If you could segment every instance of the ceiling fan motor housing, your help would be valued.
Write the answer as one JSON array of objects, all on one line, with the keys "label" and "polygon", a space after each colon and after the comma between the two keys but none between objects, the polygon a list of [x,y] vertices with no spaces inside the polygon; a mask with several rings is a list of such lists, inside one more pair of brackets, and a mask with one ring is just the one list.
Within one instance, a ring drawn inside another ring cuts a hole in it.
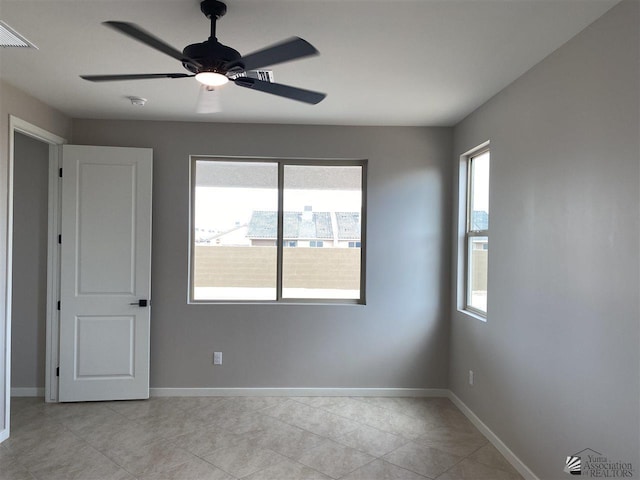
[{"label": "ceiling fan motor housing", "polygon": [[220,1],[216,0],[203,0],[201,3],[201,10],[204,15],[208,18],[212,18],[218,19],[225,15],[227,10],[226,4]]},{"label": "ceiling fan motor housing", "polygon": [[189,63],[183,62],[183,66],[192,73],[199,73],[205,71],[215,72],[225,74],[228,70],[224,65],[233,62],[234,66],[244,67],[240,61],[241,54],[234,49],[220,43],[215,39],[210,39],[204,42],[189,45],[182,50],[184,55],[199,62],[203,67],[199,69]]}]

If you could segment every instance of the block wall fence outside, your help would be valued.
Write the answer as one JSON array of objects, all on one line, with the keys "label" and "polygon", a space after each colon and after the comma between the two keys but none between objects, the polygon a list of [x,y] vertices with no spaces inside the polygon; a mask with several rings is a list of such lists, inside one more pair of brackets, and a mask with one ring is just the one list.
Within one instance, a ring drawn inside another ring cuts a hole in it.
[{"label": "block wall fence outside", "polygon": [[487,291],[487,280],[488,258],[488,251],[482,250],[472,250],[472,261],[474,266],[472,284],[476,290]]},{"label": "block wall fence outside", "polygon": [[311,288],[326,289],[359,290],[360,286],[360,248],[286,248],[283,253],[283,282],[287,288]]},{"label": "block wall fence outside", "polygon": [[[275,286],[276,264],[276,247],[195,246],[195,287],[271,287]],[[283,253],[284,270],[282,275],[288,288],[312,288],[356,290],[360,288],[360,248],[286,248]]]},{"label": "block wall fence outside", "polygon": [[270,287],[274,285],[276,273],[276,247],[241,247],[219,246],[196,246],[194,250],[194,287]]}]

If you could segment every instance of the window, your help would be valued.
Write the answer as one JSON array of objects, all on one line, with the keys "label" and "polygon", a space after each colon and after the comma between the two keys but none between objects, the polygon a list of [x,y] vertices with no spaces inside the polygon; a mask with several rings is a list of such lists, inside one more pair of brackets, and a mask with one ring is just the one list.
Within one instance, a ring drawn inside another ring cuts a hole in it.
[{"label": "window", "polygon": [[490,151],[486,147],[471,154],[467,158],[467,198],[465,248],[465,261],[466,265],[465,280],[465,309],[485,317],[487,313],[487,300],[489,233],[489,191]]},{"label": "window", "polygon": [[365,186],[366,178],[366,161],[333,161],[240,159],[197,157],[192,159],[192,191],[190,301],[197,302],[221,301],[310,301],[364,303]]}]

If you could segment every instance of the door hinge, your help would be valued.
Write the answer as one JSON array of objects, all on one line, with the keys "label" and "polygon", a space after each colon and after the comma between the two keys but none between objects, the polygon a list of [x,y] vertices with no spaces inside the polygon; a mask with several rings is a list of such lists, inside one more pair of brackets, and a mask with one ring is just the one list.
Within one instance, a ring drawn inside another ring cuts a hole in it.
[{"label": "door hinge", "polygon": [[63,176],[63,169],[61,168],[59,168],[59,177],[62,178]]},{"label": "door hinge", "polygon": [[59,377],[59,370],[60,370],[58,366],[56,369],[56,376]]},{"label": "door hinge", "polygon": [[59,301],[57,301],[57,310],[59,311],[61,308],[61,302]]},{"label": "door hinge", "polygon": [[58,235],[58,244],[61,244],[62,240],[62,236],[60,235]]}]

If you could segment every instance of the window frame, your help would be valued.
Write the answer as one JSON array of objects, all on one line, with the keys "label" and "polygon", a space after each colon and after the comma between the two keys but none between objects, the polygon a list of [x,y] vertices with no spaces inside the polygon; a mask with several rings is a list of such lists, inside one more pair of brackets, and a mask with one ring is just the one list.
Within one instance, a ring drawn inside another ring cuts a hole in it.
[{"label": "window frame", "polygon": [[[470,278],[472,274],[471,269],[471,251],[473,239],[479,237],[487,237],[487,246],[489,242],[489,228],[482,230],[472,230],[472,204],[474,183],[473,172],[473,159],[491,151],[490,146],[490,141],[485,143],[464,154],[462,157],[465,167],[466,186],[465,193],[466,198],[464,211],[465,219],[463,249],[464,264],[462,288],[462,309],[466,312],[478,317],[485,322],[487,318],[488,311],[481,310],[471,305],[471,282]],[[488,267],[487,270],[487,299],[489,290],[488,285]],[[491,177],[489,176],[489,184]]]},{"label": "window frame", "polygon": [[[188,257],[188,269],[187,304],[311,304],[366,305],[366,268],[367,196],[367,175],[368,159],[338,159],[227,156],[207,155],[189,155],[189,177],[190,181],[189,196]],[[195,268],[195,211],[196,165],[197,161],[210,161],[248,163],[274,163],[278,165],[278,209],[277,216],[278,220],[276,244],[276,300],[271,300],[224,300],[198,299],[194,298],[195,284],[194,280]],[[283,255],[284,245],[286,241],[283,237],[284,229],[284,172],[286,166],[332,166],[341,167],[356,166],[361,168],[361,210],[360,214],[361,228],[360,239],[361,243],[360,254],[360,299],[291,298],[282,296],[283,288]]]}]

